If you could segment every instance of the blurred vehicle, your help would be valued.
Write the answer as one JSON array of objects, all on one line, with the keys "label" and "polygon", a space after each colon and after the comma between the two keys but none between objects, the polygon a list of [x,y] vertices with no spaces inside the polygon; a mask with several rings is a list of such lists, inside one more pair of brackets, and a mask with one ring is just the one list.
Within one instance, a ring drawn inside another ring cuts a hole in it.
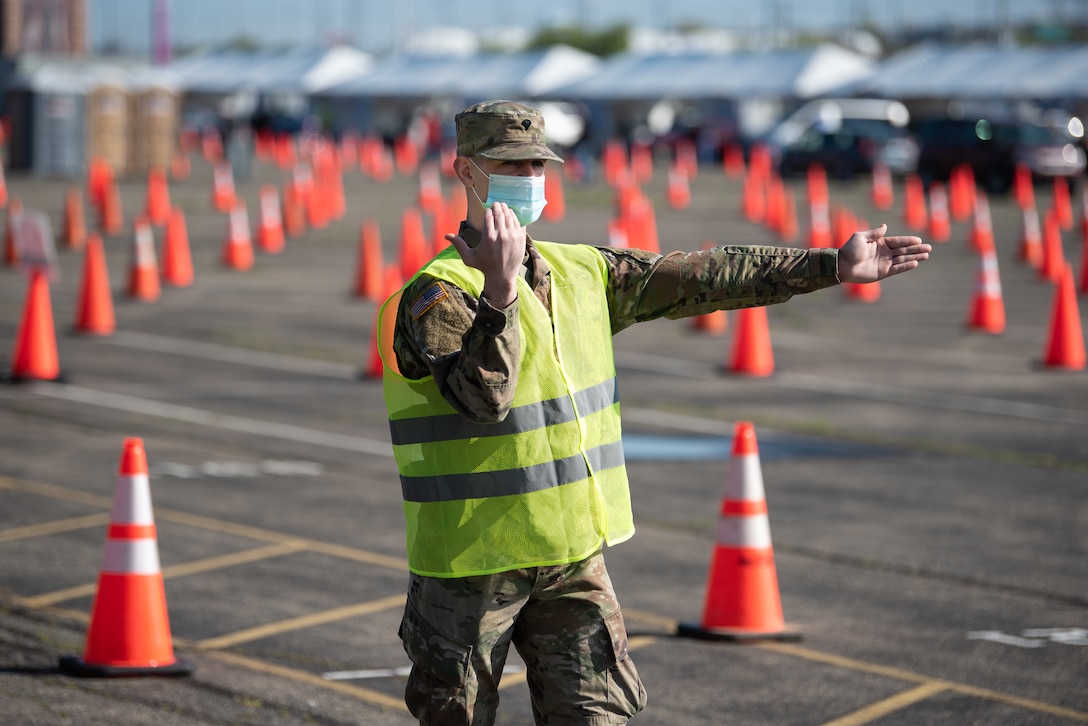
[{"label": "blurred vehicle", "polygon": [[775,127],[765,140],[781,176],[805,173],[813,163],[822,165],[830,176],[844,178],[869,173],[877,163],[884,163],[894,175],[903,176],[915,172],[919,146],[908,129],[910,116],[906,107],[898,101],[879,99],[825,99],[808,103]]},{"label": "blurred vehicle", "polygon": [[1085,173],[1086,155],[1082,144],[1068,132],[1068,128],[1050,123],[1040,117],[1029,117],[1013,113],[975,113],[953,118],[928,118],[916,120],[913,130],[920,144],[918,170],[924,181],[947,179],[955,167],[966,164],[972,168],[977,182],[985,189],[994,193],[1006,193],[1012,185],[1016,167],[1021,164],[1027,165],[1036,181],[1064,177],[1074,179]]}]

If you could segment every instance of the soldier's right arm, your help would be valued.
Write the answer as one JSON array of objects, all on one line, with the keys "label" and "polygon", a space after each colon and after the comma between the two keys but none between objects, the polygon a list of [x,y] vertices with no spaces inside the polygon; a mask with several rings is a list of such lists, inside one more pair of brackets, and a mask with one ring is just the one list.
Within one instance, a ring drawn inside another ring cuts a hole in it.
[{"label": "soldier's right arm", "polygon": [[512,403],[520,360],[520,335],[518,323],[518,300],[502,310],[493,308],[486,300],[479,300],[448,282],[422,275],[402,294],[397,316],[393,345],[401,375],[416,380],[432,375],[441,393],[450,405],[469,420],[480,423],[496,422],[504,419]]}]

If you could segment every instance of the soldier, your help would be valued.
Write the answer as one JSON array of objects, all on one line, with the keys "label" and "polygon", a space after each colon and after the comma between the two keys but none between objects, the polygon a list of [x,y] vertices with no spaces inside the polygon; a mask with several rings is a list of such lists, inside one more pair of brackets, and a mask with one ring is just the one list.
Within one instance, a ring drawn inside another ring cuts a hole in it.
[{"label": "soldier", "polygon": [[543,117],[531,107],[503,100],[476,104],[456,115],[457,153],[453,168],[469,197],[468,214],[451,244],[384,305],[380,327],[392,327],[392,355],[385,353],[385,393],[406,518],[410,584],[400,635],[413,665],[404,699],[421,724],[493,724],[499,699],[497,686],[511,643],[524,659],[536,723],[552,726],[622,724],[645,707],[646,693],[628,653],[625,624],[603,560],[602,548],[632,537],[633,523],[622,446],[611,336],[638,321],[785,302],[792,296],[845,282],[871,282],[915,268],[932,250],[916,236],[885,237],[886,226],[853,235],[841,249],[806,250],[760,246],[728,246],[697,252],[661,255],[640,250],[551,243],[531,239],[525,231],[544,207],[544,165],[563,161],[546,146]]}]

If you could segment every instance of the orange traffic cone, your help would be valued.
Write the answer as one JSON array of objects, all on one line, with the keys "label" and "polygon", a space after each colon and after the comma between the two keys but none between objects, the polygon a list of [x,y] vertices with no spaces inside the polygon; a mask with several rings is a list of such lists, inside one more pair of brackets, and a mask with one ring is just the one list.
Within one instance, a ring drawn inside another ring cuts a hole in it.
[{"label": "orange traffic cone", "polygon": [[981,191],[976,193],[975,200],[974,218],[970,234],[970,242],[973,249],[981,254],[994,246],[994,235],[991,212],[988,195]]},{"label": "orange traffic cone", "polygon": [[168,223],[171,209],[167,179],[165,171],[160,168],[153,168],[148,173],[147,191],[145,213],[153,225],[161,227]]},{"label": "orange traffic cone", "polygon": [[382,253],[380,227],[375,219],[367,219],[361,224],[359,249],[357,261],[355,295],[376,302],[382,301],[386,296],[384,275],[385,269]]},{"label": "orange traffic cone", "polygon": [[734,339],[729,368],[732,373],[763,377],[768,376],[774,371],[774,361],[765,308],[761,307],[742,308],[738,312],[738,323]]},{"label": "orange traffic cone", "polygon": [[1000,334],[1005,331],[1006,323],[1005,308],[1003,300],[996,251],[992,246],[980,254],[979,266],[974,293],[968,317],[968,326],[973,329],[993,334]]},{"label": "orange traffic cone", "polygon": [[[566,205],[562,174],[558,173],[545,174],[545,196],[547,203],[542,213],[543,218],[548,221],[556,222],[564,219],[566,215]],[[460,220],[454,220],[455,224]]]},{"label": "orange traffic cone", "polygon": [[418,203],[421,210],[428,214],[434,214],[437,208],[442,202],[441,175],[435,163],[427,162],[420,165],[419,170],[419,186]]},{"label": "orange traffic cone", "polygon": [[930,208],[929,225],[929,235],[934,242],[947,242],[951,235],[951,222],[948,198],[944,185],[939,182],[933,182],[930,188],[929,197]]},{"label": "orange traffic cone", "polygon": [[104,204],[100,224],[101,230],[105,235],[114,236],[120,235],[124,230],[124,221],[120,191],[116,181],[110,179],[104,191]]},{"label": "orange traffic cone", "polygon": [[706,639],[740,641],[765,640],[800,640],[801,634],[785,625],[782,610],[757,443],[753,423],[741,421],[735,425],[732,453],[727,471],[716,542],[710,565],[703,617],[700,624],[679,624],[677,635]]},{"label": "orange traffic cone", "polygon": [[872,174],[871,200],[878,209],[885,210],[890,209],[894,203],[894,194],[891,175],[889,167],[880,161],[873,165]]},{"label": "orange traffic cone", "polygon": [[[633,241],[637,240],[637,246],[641,249],[654,253],[660,253],[660,245],[655,212],[653,204],[645,194],[640,193],[633,199],[632,210],[628,220],[627,234],[629,240]],[[633,233],[636,227],[638,233]]]},{"label": "orange traffic cone", "polygon": [[65,244],[68,249],[77,250],[82,248],[87,239],[87,232],[81,192],[78,186],[73,185],[67,190],[63,224],[63,235]]},{"label": "orange traffic cone", "polygon": [[222,261],[224,265],[232,269],[240,271],[249,270],[254,264],[254,255],[247,210],[244,202],[238,202],[231,211],[228,221],[228,237],[222,249]]},{"label": "orange traffic cone", "polygon": [[905,181],[904,196],[904,220],[909,229],[919,231],[925,230],[927,225],[927,216],[924,186],[918,174],[909,174]]},{"label": "orange traffic cone", "polygon": [[794,191],[791,188],[783,187],[783,210],[781,222],[779,230],[779,237],[783,242],[790,243],[797,241],[799,233],[796,209],[796,203]]},{"label": "orange traffic cone", "polygon": [[669,166],[667,177],[667,199],[671,208],[678,210],[688,209],[691,203],[691,194],[689,180],[687,173],[677,162]]},{"label": "orange traffic cone", "polygon": [[849,298],[863,302],[875,302],[880,299],[882,290],[879,280],[868,283],[843,283],[844,290]]},{"label": "orange traffic cone", "polygon": [[833,246],[840,247],[858,230],[857,218],[853,211],[845,207],[836,207],[835,211],[832,218],[832,232]]},{"label": "orange traffic cone", "polygon": [[236,201],[235,189],[232,168],[228,163],[217,163],[214,168],[212,202],[215,209],[221,212],[228,213],[233,209]]},{"label": "orange traffic cone", "polygon": [[418,209],[414,207],[407,207],[402,214],[402,221],[399,250],[400,268],[402,277],[407,280],[418,271],[430,258],[424,232],[422,217]]},{"label": "orange traffic cone", "polygon": [[12,380],[59,380],[61,377],[47,271],[35,267],[31,274],[22,317],[13,354],[11,376]]},{"label": "orange traffic cone", "polygon": [[259,195],[259,213],[258,244],[263,251],[270,254],[276,254],[282,251],[284,247],[284,232],[277,188],[272,184],[262,186]]},{"label": "orange traffic cone", "polygon": [[962,164],[953,169],[950,178],[950,210],[952,218],[961,222],[967,220],[974,208],[975,203],[976,185],[973,168],[968,164]]},{"label": "orange traffic cone", "polygon": [[688,180],[693,180],[697,179],[698,173],[698,159],[697,148],[693,140],[683,137],[678,139],[674,147],[674,163],[679,169],[683,171]]},{"label": "orange traffic cone", "polygon": [[95,209],[101,222],[106,204],[107,190],[112,178],[112,172],[106,163],[101,158],[92,158],[88,164],[87,191],[89,202]]},{"label": "orange traffic cone", "polygon": [[725,148],[723,152],[723,170],[727,177],[733,179],[739,179],[744,176],[745,168],[745,161],[743,149],[739,143],[729,143]]},{"label": "orange traffic cone", "polygon": [[1037,209],[1033,204],[1022,209],[1022,216],[1021,237],[1019,249],[1019,257],[1021,261],[1035,268],[1042,266],[1043,253],[1042,232]]},{"label": "orange traffic cone", "polygon": [[765,180],[765,209],[763,224],[771,231],[780,233],[784,226],[786,210],[785,187],[783,180],[777,174],[773,174]]},{"label": "orange traffic cone", "polygon": [[142,439],[131,437],[124,440],[114,495],[102,566],[99,574],[83,656],[65,656],[60,659],[61,670],[72,675],[94,677],[110,677],[156,675],[188,675],[194,670],[192,665],[177,658],[174,652],[167,611],[164,584],[158,554],[156,529],[153,515],[145,450]]},{"label": "orange traffic cone", "polygon": [[809,167],[807,174],[807,183],[809,206],[809,220],[808,247],[814,249],[832,247],[830,204],[830,198],[826,171],[822,165],[814,164]]},{"label": "orange traffic cone", "polygon": [[728,316],[726,310],[718,310],[707,313],[698,315],[691,318],[691,328],[696,331],[708,335],[722,335],[728,329]]},{"label": "orange traffic cone", "polygon": [[192,284],[194,275],[186,222],[183,210],[179,207],[174,207],[171,211],[171,215],[164,234],[162,276],[163,282],[174,287],[187,287]]},{"label": "orange traffic cone", "polygon": [[744,178],[742,192],[742,210],[745,217],[749,222],[757,223],[763,221],[766,215],[767,208],[765,190],[765,178],[756,171],[754,166],[750,164],[748,172]]},{"label": "orange traffic cone", "polygon": [[1035,205],[1035,199],[1032,173],[1030,167],[1023,163],[1019,163],[1015,166],[1013,182],[1013,195],[1015,200],[1020,207],[1025,210],[1030,207]]},{"label": "orange traffic cone", "polygon": [[305,231],[305,223],[303,194],[296,183],[292,181],[286,181],[284,188],[284,202],[283,209],[285,234],[293,238],[301,236]]},{"label": "orange traffic cone", "polygon": [[148,302],[152,302],[158,299],[161,293],[161,285],[154,238],[150,220],[144,215],[140,215],[134,222],[132,253],[127,293],[129,297]]},{"label": "orange traffic cone", "polygon": [[1062,230],[1068,231],[1073,229],[1074,221],[1074,217],[1071,200],[1069,182],[1065,177],[1055,177],[1053,183],[1053,206],[1059,223]]},{"label": "orange traffic cone", "polygon": [[1042,278],[1055,283],[1060,281],[1065,263],[1062,236],[1059,222],[1053,208],[1045,216],[1044,224],[1042,264],[1039,269],[1039,273]]},{"label": "orange traffic cone", "polygon": [[112,295],[108,275],[108,268],[101,238],[98,234],[91,233],[87,239],[84,255],[83,273],[74,327],[79,332],[97,335],[108,335],[114,332],[116,325]]},{"label": "orange traffic cone", "polygon": [[[433,217],[431,230],[432,250],[434,256],[440,253],[450,244],[445,238],[446,233],[457,233],[460,221],[454,216],[453,203],[443,200],[437,207]],[[550,200],[545,210],[551,205]]]},{"label": "orange traffic cone", "polygon": [[629,171],[634,180],[639,183],[647,183],[653,178],[654,168],[653,150],[649,144],[642,142],[637,142],[631,145],[630,156]]},{"label": "orange traffic cone", "polygon": [[1083,370],[1086,365],[1085,339],[1078,309],[1072,269],[1068,263],[1064,263],[1062,276],[1056,287],[1048,339],[1044,360],[1045,366],[1074,370]]}]

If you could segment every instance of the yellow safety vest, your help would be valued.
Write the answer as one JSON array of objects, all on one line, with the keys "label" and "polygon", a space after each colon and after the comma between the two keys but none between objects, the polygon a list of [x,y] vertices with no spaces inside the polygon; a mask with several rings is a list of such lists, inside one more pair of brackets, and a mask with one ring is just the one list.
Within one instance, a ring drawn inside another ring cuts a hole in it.
[{"label": "yellow safety vest", "polygon": [[[400,375],[390,346],[400,292],[388,300],[379,316],[378,345],[385,365],[384,382],[394,453],[401,479],[406,521],[409,568],[416,574],[440,577],[480,575],[527,567],[571,563],[589,556],[606,541],[611,546],[632,537],[634,530],[621,438],[620,414],[606,293],[607,273],[602,256],[590,246],[533,242],[552,269],[550,315],[523,278],[518,279],[521,366],[511,410],[501,423],[479,424],[466,420],[442,397],[432,377],[412,381]],[[483,285],[483,273],[465,265],[451,246],[420,271],[480,297]]]}]

